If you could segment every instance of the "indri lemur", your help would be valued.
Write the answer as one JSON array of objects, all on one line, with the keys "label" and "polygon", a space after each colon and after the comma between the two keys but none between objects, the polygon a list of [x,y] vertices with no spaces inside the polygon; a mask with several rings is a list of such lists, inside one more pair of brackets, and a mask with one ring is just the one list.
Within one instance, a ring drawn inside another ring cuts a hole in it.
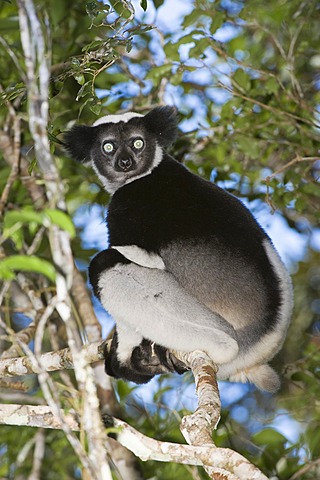
[{"label": "indri lemur", "polygon": [[236,381],[250,381],[263,390],[274,391],[279,387],[278,376],[267,363],[278,352],[284,341],[292,309],[292,290],[289,276],[270,240],[249,211],[237,198],[191,172],[166,152],[176,138],[177,114],[173,107],[157,107],[144,116],[136,113],[104,116],[90,126],[74,126],[65,136],[66,149],[72,158],[92,166],[108,192],[112,195],[107,216],[110,246],[92,259],[89,269],[89,277],[95,294],[116,322],[116,332],[113,337],[111,351],[106,357],[106,370],[108,374],[143,384],[159,373],[174,371],[183,372],[184,367],[169,350],[191,351],[199,349],[205,351],[219,367],[218,378]]}]

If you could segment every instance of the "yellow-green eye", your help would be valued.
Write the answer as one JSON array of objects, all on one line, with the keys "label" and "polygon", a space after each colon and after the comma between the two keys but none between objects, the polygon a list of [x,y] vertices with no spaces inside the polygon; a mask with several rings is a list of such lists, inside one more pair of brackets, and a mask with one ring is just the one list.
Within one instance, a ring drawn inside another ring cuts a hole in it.
[{"label": "yellow-green eye", "polygon": [[143,148],[144,144],[143,140],[141,139],[136,139],[134,142],[134,148],[139,149]]},{"label": "yellow-green eye", "polygon": [[113,144],[108,142],[109,143],[105,143],[103,146],[104,151],[107,153],[111,153],[114,149],[114,148]]}]

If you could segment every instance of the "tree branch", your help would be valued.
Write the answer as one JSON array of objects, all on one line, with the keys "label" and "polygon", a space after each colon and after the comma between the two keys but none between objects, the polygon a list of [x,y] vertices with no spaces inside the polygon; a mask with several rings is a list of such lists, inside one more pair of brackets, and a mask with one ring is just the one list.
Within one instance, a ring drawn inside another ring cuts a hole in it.
[{"label": "tree branch", "polygon": [[[170,442],[162,442],[145,436],[123,421],[118,419],[114,419],[114,427],[120,430],[117,436],[117,440],[124,446],[130,450],[143,461],[152,460],[167,462],[171,461],[173,462],[191,465],[206,466],[215,465],[215,469],[220,475],[219,479],[234,480],[267,480],[267,477],[262,473],[246,459],[239,454],[227,448],[217,448],[214,446],[195,446],[175,444]],[[32,426],[37,427],[57,429],[61,428],[61,420],[55,414],[50,407],[46,406],[14,405],[0,405],[0,423],[8,425]],[[64,419],[72,430],[79,431],[79,425],[72,414],[70,413],[66,415],[62,414]]]},{"label": "tree branch", "polygon": [[[74,264],[69,236],[67,232],[52,224],[49,230],[49,240],[54,263],[57,268],[56,283],[57,298],[55,307],[65,324],[70,348],[75,368],[75,374],[83,401],[82,421],[88,445],[88,455],[81,458],[85,463],[92,479],[101,480],[111,480],[111,472],[106,457],[103,441],[103,431],[101,419],[99,413],[99,403],[91,367],[88,362],[85,354],[81,348],[82,344],[80,336],[72,315],[70,295],[74,268]],[[32,0],[18,0],[20,31],[25,60],[27,82],[29,127],[34,143],[36,158],[44,180],[51,208],[59,208],[66,211],[63,187],[58,171],[51,155],[47,129],[48,125],[50,64],[51,53],[46,42],[43,28]],[[42,338],[39,334],[38,344],[41,348]],[[42,389],[46,385],[41,383]]]},{"label": "tree branch", "polygon": [[221,405],[218,387],[216,377],[217,367],[208,356],[202,351],[195,351],[190,353],[174,352],[174,355],[191,369],[195,379],[196,391],[198,398],[198,408],[193,414],[185,417],[182,420],[180,429],[188,443],[194,445],[200,445],[213,444],[212,437],[212,431],[216,428],[220,418],[220,413]]},{"label": "tree branch", "polygon": [[[45,353],[39,356],[39,362],[35,361],[34,357],[27,356],[0,360],[0,377],[9,377],[25,375],[34,373],[38,374],[44,369],[49,372],[74,368],[72,358],[72,354],[69,348],[66,348],[58,351]],[[82,348],[89,364],[103,359],[103,344],[100,342],[96,342]],[[41,363],[42,369],[39,365]]]},{"label": "tree branch", "polygon": [[[196,351],[188,354],[174,351],[174,355],[191,368],[195,378],[198,400],[198,409],[191,415],[184,417],[181,423],[181,430],[190,446],[185,446],[157,441],[144,436],[120,420],[114,419],[115,427],[121,427],[121,432],[117,438],[119,442],[143,460],[171,461],[193,465],[202,465],[212,479],[234,480],[238,479],[249,480],[253,479],[266,480],[265,476],[245,458],[230,449],[217,448],[212,439],[212,432],[220,419],[220,400],[216,377],[217,368],[204,352]],[[28,357],[0,360],[0,375],[4,376],[21,375],[28,373],[38,373],[41,366],[49,371],[73,367],[70,349],[39,355],[39,363]],[[12,424],[21,413],[28,416],[28,426],[41,426],[45,428],[58,428],[59,421],[51,416],[47,418],[45,406],[42,414],[46,417],[42,423],[33,425],[32,415],[36,407],[32,406],[29,414],[19,406],[12,410],[7,406],[2,406],[0,410],[0,423]],[[97,342],[83,348],[83,356],[88,363],[103,359],[104,344]],[[40,421],[37,416],[35,422]]]}]

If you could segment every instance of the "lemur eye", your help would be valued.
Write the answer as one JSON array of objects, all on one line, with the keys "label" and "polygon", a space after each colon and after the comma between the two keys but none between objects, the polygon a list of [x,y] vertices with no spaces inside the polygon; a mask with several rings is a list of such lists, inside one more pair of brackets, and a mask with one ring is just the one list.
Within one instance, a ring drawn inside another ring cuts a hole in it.
[{"label": "lemur eye", "polygon": [[134,142],[134,148],[139,149],[143,148],[144,144],[143,140],[141,139],[136,139]]},{"label": "lemur eye", "polygon": [[111,153],[114,149],[114,147],[112,143],[108,142],[104,144],[103,147],[104,151],[107,153]]}]

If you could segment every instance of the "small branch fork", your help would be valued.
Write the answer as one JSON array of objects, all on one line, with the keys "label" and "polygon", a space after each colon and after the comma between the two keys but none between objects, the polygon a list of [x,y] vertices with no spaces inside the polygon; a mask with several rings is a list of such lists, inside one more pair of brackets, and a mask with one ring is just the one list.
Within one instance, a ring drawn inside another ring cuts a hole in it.
[{"label": "small branch fork", "polygon": [[[193,414],[183,418],[180,429],[189,445],[183,445],[158,441],[145,436],[121,420],[114,418],[114,426],[120,430],[117,436],[118,442],[130,450],[143,461],[149,460],[168,461],[192,465],[200,465],[205,469],[211,479],[218,480],[267,480],[260,470],[238,453],[226,448],[217,448],[212,439],[212,432],[216,427],[220,418],[220,400],[216,377],[217,368],[206,354],[200,350],[188,354],[174,351],[174,355],[190,367],[195,378],[196,388],[198,399],[198,408]],[[6,405],[0,405],[0,424],[15,425],[25,425],[46,428],[61,428],[61,418],[50,406]],[[39,365],[49,371],[73,368],[72,355],[69,349],[62,350],[41,355],[38,362],[28,357],[0,360],[0,376],[24,375],[30,373],[39,373]],[[103,359],[103,345],[96,342],[83,348],[83,355],[89,363]],[[79,426],[73,414],[63,414],[63,419],[72,430],[79,431]]]},{"label": "small branch fork", "polygon": [[276,209],[273,204],[271,199],[270,192],[270,181],[278,175],[282,173],[289,168],[298,163],[306,162],[310,162],[313,163],[320,160],[320,157],[302,157],[298,154],[296,154],[295,158],[294,158],[278,169],[270,175],[265,178],[266,188],[267,186],[266,199],[267,202],[271,207],[274,212]]}]

